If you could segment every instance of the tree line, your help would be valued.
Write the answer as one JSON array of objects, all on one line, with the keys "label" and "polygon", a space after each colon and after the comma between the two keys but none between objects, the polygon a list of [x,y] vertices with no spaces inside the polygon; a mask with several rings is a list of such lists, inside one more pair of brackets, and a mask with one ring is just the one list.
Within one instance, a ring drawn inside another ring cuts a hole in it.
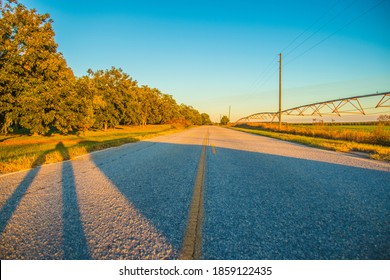
[{"label": "tree line", "polygon": [[53,130],[64,134],[77,131],[85,131],[91,128],[106,129],[120,124],[125,125],[165,124],[178,122],[197,125],[208,124],[212,123],[206,113],[200,114],[196,109],[184,104],[179,105],[171,95],[165,94],[157,89],[146,86],[141,86],[120,68],[113,67],[106,70],[88,70],[86,75],[82,77],[76,77],[61,53],[57,51],[57,45],[54,39],[55,34],[52,27],[52,20],[48,14],[39,15],[35,9],[30,10],[16,0],[9,0],[1,4],[0,35],[0,126],[2,134],[12,131],[16,128],[23,128],[34,134],[45,134]]}]

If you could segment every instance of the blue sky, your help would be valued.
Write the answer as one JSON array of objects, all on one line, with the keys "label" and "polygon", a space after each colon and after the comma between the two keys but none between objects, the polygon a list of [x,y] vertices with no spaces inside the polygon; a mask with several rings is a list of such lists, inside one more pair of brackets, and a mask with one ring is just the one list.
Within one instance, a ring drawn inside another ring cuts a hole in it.
[{"label": "blue sky", "polygon": [[191,105],[200,111],[210,114],[212,120],[217,121],[220,115],[227,115],[231,105],[231,120],[260,111],[276,111],[278,102],[278,53],[283,52],[283,109],[313,102],[390,90],[390,0],[367,0],[255,1],[207,1],[201,0],[163,1],[119,0],[115,1],[31,0],[20,1],[29,8],[36,8],[39,13],[49,13],[54,21],[54,28],[59,49],[77,76],[85,75],[87,69],[108,69],[112,66],[120,67],[142,85],[147,84],[173,96],[180,103]]}]

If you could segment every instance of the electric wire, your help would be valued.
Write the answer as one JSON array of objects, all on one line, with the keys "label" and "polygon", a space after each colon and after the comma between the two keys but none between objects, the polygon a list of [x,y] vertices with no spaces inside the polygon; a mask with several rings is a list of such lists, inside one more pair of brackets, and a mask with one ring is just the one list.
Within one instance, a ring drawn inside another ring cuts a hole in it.
[{"label": "electric wire", "polygon": [[[386,0],[381,0],[367,9],[332,33],[316,43],[301,53],[285,63],[284,62],[284,67],[307,53],[327,40],[356,21],[382,4]],[[276,59],[276,55],[272,60],[267,66],[261,73],[257,79],[252,83],[251,87],[261,88],[276,74],[278,69],[273,69],[276,65],[274,63]],[[347,11],[357,0],[353,0],[350,4],[346,6],[325,23],[316,30],[297,45],[284,56],[285,57],[292,54],[294,51],[305,43],[324,28],[338,17]],[[332,10],[341,2],[338,0],[323,14],[313,23],[305,30],[292,40],[283,50],[284,51],[290,47],[300,38],[306,33],[314,26],[318,23]],[[370,108],[363,108],[366,109],[372,109]]]},{"label": "electric wire", "polygon": [[331,10],[339,4],[341,0],[338,0],[314,22],[307,28],[297,36],[285,47],[281,50],[281,53],[284,53],[285,51],[286,50],[302,36],[307,32],[314,26],[322,20]]},{"label": "electric wire", "polygon": [[[276,55],[259,76],[252,84],[249,88],[253,88],[257,89],[263,87],[276,72],[278,70],[274,70],[271,74],[272,66],[276,59]],[[335,15],[329,20],[314,32],[296,46],[287,54],[283,56],[285,57],[299,47],[316,34],[332,21],[342,14],[354,4],[358,0],[354,0],[347,6],[341,11]],[[283,50],[287,49],[303,35],[319,22],[332,10],[339,4],[341,0],[338,0],[327,10],[312,24],[304,31],[300,34],[286,46]],[[256,85],[261,84],[260,87]]]},{"label": "electric wire", "polygon": [[250,91],[249,95],[254,95],[260,89],[273,77],[277,70],[276,65],[274,63],[277,57],[278,56],[274,56],[274,57],[268,65],[264,69],[256,80],[254,81],[249,89]]},{"label": "electric wire", "polygon": [[284,56],[286,57],[292,53],[310,39],[324,28],[338,17],[347,11],[357,0],[354,0],[342,10],[335,15],[324,24],[319,27],[316,31],[311,34],[305,39],[285,55]]},{"label": "electric wire", "polygon": [[[277,71],[275,70],[271,73],[272,69],[272,65],[276,65],[274,63],[276,59],[276,55],[272,60],[264,69],[259,76],[252,84],[250,87],[251,88],[257,89],[263,87],[275,73]],[[285,50],[289,47],[304,34],[325,17],[334,7],[338,5],[341,0],[338,0],[323,14],[311,25],[304,31],[288,44],[284,49]],[[329,21],[323,25],[315,32],[307,38],[292,50],[289,53],[293,52],[294,50],[305,42],[313,36],[329,23],[343,12],[348,8],[355,2],[358,0],[354,0],[349,6],[335,16]],[[257,85],[262,84],[259,86]]]},{"label": "electric wire", "polygon": [[264,69],[255,81],[252,83],[251,88],[255,86],[256,84],[260,83],[261,80],[268,74],[267,72],[271,66],[272,66],[275,61],[277,57],[278,56],[274,56],[274,58],[272,60]]},{"label": "electric wire", "polygon": [[[377,109],[377,107],[366,107],[362,106],[362,108],[365,112],[364,114],[356,112],[360,110],[354,109],[344,109],[339,111],[340,114],[347,114],[347,117],[348,116],[357,115],[355,114],[364,115],[378,115],[379,113],[378,112],[370,113],[366,110]],[[260,113],[253,114],[244,118],[253,117],[254,117],[258,115],[263,115],[264,117],[268,117],[273,114],[277,114],[277,112],[258,112]],[[318,114],[311,114],[297,115],[292,114],[287,116],[298,117],[306,117],[315,116]],[[304,105],[302,106],[285,110],[282,111],[283,114],[293,109],[297,109],[306,108],[307,106],[308,105]],[[324,115],[327,114],[327,116],[334,116],[337,114],[332,112],[325,112],[327,111],[320,113]],[[380,114],[389,113],[390,111],[381,111]],[[361,98],[369,98],[372,96],[363,96]],[[315,105],[320,103],[316,103],[312,105]]]},{"label": "electric wire", "polygon": [[345,24],[340,28],[335,31],[307,49],[305,51],[298,55],[293,58],[283,65],[287,65],[298,58],[302,56],[313,49],[327,40],[336,34],[362,17],[383,3],[386,0],[381,0],[374,5],[369,8],[362,13],[357,16],[350,21]]},{"label": "electric wire", "polygon": [[263,83],[258,87],[261,88],[271,79],[269,78],[271,78],[277,73],[278,69],[277,67],[273,72],[269,72],[269,75],[268,76],[264,78]]}]

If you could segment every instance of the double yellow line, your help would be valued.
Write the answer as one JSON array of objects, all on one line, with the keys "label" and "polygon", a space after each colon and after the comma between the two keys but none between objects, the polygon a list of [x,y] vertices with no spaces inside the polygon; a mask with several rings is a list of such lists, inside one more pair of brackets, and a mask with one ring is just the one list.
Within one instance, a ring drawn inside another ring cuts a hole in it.
[{"label": "double yellow line", "polygon": [[186,260],[198,259],[201,257],[202,251],[202,234],[203,214],[204,210],[203,205],[204,180],[206,167],[206,153],[209,137],[209,133],[208,131],[203,141],[202,149],[198,167],[198,170],[195,183],[193,192],[192,201],[189,212],[187,227],[182,247],[180,254],[180,259],[188,259]]}]

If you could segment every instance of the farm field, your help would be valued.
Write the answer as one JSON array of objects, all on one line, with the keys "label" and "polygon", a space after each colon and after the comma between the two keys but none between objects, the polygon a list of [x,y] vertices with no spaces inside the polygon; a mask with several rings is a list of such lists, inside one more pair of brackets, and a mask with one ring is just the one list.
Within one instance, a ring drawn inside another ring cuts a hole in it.
[{"label": "farm field", "polygon": [[146,126],[118,126],[114,129],[108,129],[106,132],[98,130],[94,131],[88,131],[80,135],[63,135],[55,134],[51,136],[33,136],[18,134],[0,135],[0,173],[4,173],[17,171],[34,167],[44,164],[57,162],[74,158],[87,153],[138,141],[146,138],[173,132],[180,130],[182,128],[169,125],[148,125]]},{"label": "farm field", "polygon": [[[291,126],[296,127],[307,128],[314,127],[318,129],[320,127],[326,130],[341,131],[350,130],[354,131],[369,132],[374,132],[377,128],[378,130],[378,125],[376,124],[365,124],[361,125],[351,124],[338,124],[328,125],[298,124],[291,124]],[[385,125],[381,127],[383,127],[384,131],[390,132],[390,127],[389,125]]]}]

